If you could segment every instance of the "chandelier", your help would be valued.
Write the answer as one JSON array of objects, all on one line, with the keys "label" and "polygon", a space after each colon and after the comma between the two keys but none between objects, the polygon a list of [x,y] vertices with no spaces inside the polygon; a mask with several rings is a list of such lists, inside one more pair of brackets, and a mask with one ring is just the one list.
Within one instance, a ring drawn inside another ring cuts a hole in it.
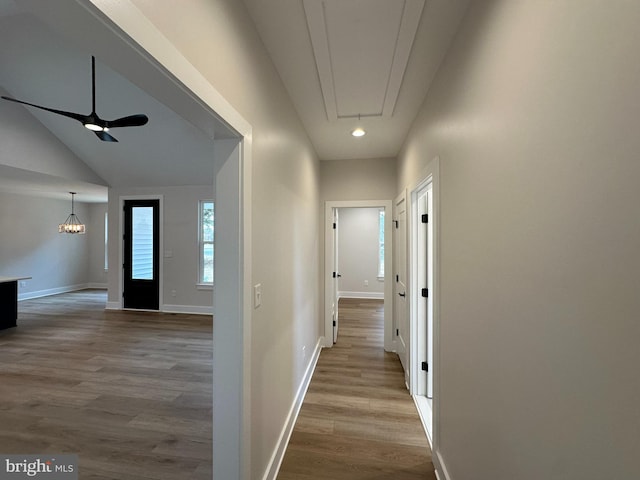
[{"label": "chandelier", "polygon": [[74,196],[77,192],[69,192],[72,196],[72,212],[67,218],[65,222],[59,225],[58,233],[81,234],[85,234],[85,227],[74,213]]}]

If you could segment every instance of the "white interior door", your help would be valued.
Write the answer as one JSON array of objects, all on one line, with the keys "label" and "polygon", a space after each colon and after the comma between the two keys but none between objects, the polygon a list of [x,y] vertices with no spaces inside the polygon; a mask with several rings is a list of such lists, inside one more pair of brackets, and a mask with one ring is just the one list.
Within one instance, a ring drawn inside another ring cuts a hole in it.
[{"label": "white interior door", "polygon": [[332,275],[333,279],[332,300],[333,339],[333,343],[337,342],[339,319],[338,313],[339,295],[338,296],[339,288],[339,277],[340,279],[338,258],[339,253],[338,244],[338,220],[339,216],[338,209],[334,207],[333,212],[333,251],[334,255],[333,262],[333,270]]},{"label": "white interior door", "polygon": [[434,329],[434,309],[433,305],[434,301],[434,266],[433,215],[433,194],[431,184],[427,191],[427,213],[430,220],[427,224],[427,287],[430,293],[427,299],[427,363],[431,368],[427,368],[427,398],[433,398],[433,373]]},{"label": "white interior door", "polygon": [[394,246],[395,258],[394,265],[395,273],[394,296],[394,322],[396,338],[396,350],[405,371],[405,377],[408,378],[409,374],[409,357],[408,346],[409,324],[407,312],[407,296],[408,292],[406,287],[407,283],[406,253],[406,195],[402,195],[396,199],[394,206]]},{"label": "white interior door", "polygon": [[418,366],[419,370],[418,383],[418,394],[432,398],[433,394],[433,272],[433,225],[432,202],[432,189],[429,185],[418,193],[417,216],[415,223],[417,227],[417,290],[418,296],[417,303]]}]

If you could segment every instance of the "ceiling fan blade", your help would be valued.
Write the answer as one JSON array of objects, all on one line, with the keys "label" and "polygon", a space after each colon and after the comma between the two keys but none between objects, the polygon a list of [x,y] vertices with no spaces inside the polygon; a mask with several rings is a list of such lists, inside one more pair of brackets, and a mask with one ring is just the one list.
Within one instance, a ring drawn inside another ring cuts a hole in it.
[{"label": "ceiling fan blade", "polygon": [[124,117],[111,121],[105,121],[107,127],[110,128],[129,127],[142,126],[148,123],[148,117],[143,114],[137,114]]},{"label": "ceiling fan blade", "polygon": [[46,111],[63,116],[74,119],[82,123],[84,123],[90,118],[86,115],[48,108],[23,101],[4,96],[0,98],[17,103],[26,105]]},{"label": "ceiling fan blade", "polygon": [[112,136],[108,133],[103,131],[94,131],[94,132],[99,139],[106,142],[119,142],[116,138]]}]

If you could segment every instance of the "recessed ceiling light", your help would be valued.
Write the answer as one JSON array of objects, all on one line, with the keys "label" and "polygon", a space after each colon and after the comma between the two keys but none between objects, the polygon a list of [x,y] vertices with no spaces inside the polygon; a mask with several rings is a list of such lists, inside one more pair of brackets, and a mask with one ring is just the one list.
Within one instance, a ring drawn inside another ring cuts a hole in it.
[{"label": "recessed ceiling light", "polygon": [[357,128],[351,132],[352,136],[357,137],[361,137],[365,135],[367,133],[361,128]]}]

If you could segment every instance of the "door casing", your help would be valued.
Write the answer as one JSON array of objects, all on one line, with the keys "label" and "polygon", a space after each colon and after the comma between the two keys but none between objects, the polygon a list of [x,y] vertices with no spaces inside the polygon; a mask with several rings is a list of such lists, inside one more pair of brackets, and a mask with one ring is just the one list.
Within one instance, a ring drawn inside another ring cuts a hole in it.
[{"label": "door casing", "polygon": [[359,201],[329,201],[325,202],[324,228],[325,236],[324,287],[324,332],[323,347],[333,347],[333,313],[332,308],[334,284],[332,274],[334,267],[333,229],[334,209],[341,208],[385,208],[385,244],[384,309],[384,350],[389,351],[395,351],[392,333],[392,321],[393,269],[392,254],[393,250],[392,229],[392,200],[361,200]]},{"label": "door casing", "polygon": [[406,189],[394,200],[393,211],[394,226],[393,230],[394,244],[394,277],[393,281],[394,291],[393,297],[394,313],[393,330],[396,350],[403,368],[405,377],[405,383],[409,389],[409,380],[413,365],[409,362],[412,349],[410,342],[409,303],[412,297],[409,287],[407,261],[408,257],[407,244],[407,226],[409,217],[407,209],[407,200]]},{"label": "door casing", "polygon": [[[411,240],[411,247],[409,251],[409,274],[412,296],[409,315],[410,321],[410,344],[414,354],[411,359],[414,368],[409,380],[410,391],[416,404],[418,412],[432,447],[432,451],[437,452],[439,443],[440,370],[439,357],[440,308],[439,297],[440,287],[439,270],[439,261],[440,199],[439,168],[440,160],[437,156],[432,159],[417,177],[421,179],[409,188],[411,201],[411,219],[408,223],[408,235]],[[419,282],[417,245],[418,215],[418,194],[430,185],[431,188],[431,212],[429,220],[432,230],[432,282],[429,293],[432,303],[433,330],[432,335],[432,363],[428,367],[432,374],[433,392],[433,397],[430,403],[425,396],[419,394],[419,365],[424,359],[419,358],[419,341],[420,337],[417,301],[423,298],[418,293],[422,287]],[[434,462],[440,464],[436,454]]]}]

